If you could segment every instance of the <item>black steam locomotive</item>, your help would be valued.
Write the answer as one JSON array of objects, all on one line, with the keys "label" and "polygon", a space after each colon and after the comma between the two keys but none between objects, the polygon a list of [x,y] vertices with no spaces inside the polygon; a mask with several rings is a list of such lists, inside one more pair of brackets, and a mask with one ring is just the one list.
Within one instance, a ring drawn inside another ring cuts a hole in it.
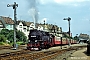
[{"label": "black steam locomotive", "polygon": [[34,30],[30,30],[29,37],[28,35],[29,41],[27,45],[27,49],[32,50],[37,50],[46,49],[54,45],[54,36],[50,34],[49,33],[49,32],[42,31],[35,29]]}]

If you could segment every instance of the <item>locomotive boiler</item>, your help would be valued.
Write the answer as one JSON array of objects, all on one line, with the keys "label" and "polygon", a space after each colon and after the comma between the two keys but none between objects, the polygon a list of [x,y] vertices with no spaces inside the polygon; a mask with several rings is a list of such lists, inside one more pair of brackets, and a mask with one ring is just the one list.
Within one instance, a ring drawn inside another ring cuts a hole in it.
[{"label": "locomotive boiler", "polygon": [[53,46],[53,42],[54,38],[53,40],[54,36],[49,34],[48,32],[42,31],[35,29],[34,30],[30,30],[30,32],[28,36],[29,39],[27,40],[29,40],[27,45],[27,49],[34,50],[39,50],[49,48],[51,46]]}]

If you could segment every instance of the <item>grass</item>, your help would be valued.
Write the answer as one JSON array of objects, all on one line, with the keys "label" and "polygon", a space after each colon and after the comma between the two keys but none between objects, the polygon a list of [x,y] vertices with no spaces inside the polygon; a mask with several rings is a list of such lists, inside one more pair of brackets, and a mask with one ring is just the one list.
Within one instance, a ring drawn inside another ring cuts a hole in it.
[{"label": "grass", "polygon": [[[14,43],[12,42],[13,43],[8,43],[8,44],[4,42],[0,42],[0,45],[8,45],[13,46]],[[20,45],[24,45],[26,43],[21,42],[17,42],[15,43],[19,46]]]},{"label": "grass", "polygon": [[0,45],[4,45],[4,42],[0,42]]}]

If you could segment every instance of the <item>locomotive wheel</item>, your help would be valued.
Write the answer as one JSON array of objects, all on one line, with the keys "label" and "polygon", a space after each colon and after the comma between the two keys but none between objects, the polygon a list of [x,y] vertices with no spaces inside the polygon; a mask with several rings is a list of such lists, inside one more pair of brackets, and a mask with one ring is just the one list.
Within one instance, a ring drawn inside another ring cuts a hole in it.
[{"label": "locomotive wheel", "polygon": [[50,47],[50,45],[46,45],[46,49],[49,49]]},{"label": "locomotive wheel", "polygon": [[41,48],[40,46],[38,49],[39,51],[43,49]]},{"label": "locomotive wheel", "polygon": [[41,45],[41,49],[45,49],[45,45]]},{"label": "locomotive wheel", "polygon": [[27,50],[29,50],[29,47],[27,47]]},{"label": "locomotive wheel", "polygon": [[50,45],[48,45],[48,48],[50,48]]}]

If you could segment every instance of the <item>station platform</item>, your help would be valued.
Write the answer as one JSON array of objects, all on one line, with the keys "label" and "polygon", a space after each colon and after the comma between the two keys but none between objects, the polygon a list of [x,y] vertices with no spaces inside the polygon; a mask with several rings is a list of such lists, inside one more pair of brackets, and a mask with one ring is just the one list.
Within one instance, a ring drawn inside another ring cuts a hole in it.
[{"label": "station platform", "polygon": [[90,60],[90,56],[87,55],[87,48],[83,48],[85,49],[79,50],[75,52],[69,57],[68,58],[67,60]]}]

